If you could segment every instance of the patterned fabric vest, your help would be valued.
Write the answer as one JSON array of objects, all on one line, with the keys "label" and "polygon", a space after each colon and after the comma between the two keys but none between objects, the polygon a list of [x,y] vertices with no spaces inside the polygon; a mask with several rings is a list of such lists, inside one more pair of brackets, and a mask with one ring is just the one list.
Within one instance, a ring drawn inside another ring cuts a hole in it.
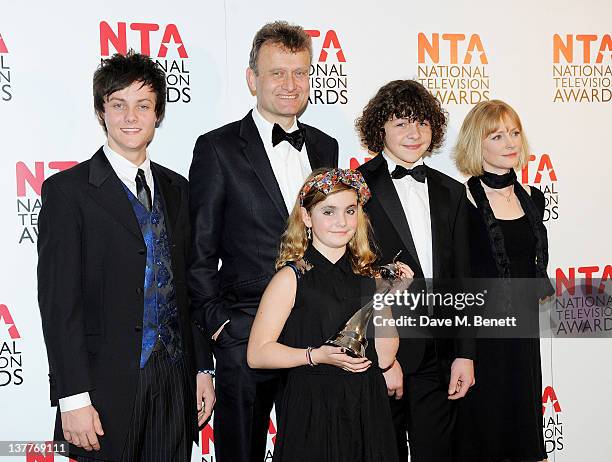
[{"label": "patterned fabric vest", "polygon": [[147,253],[144,283],[144,300],[143,331],[140,367],[144,367],[158,339],[162,342],[172,361],[176,361],[182,357],[183,345],[180,332],[178,310],[171,263],[171,248],[166,228],[163,204],[156,184],[155,195],[151,212],[147,210],[127,187],[123,185],[135,213],[146,245]]}]

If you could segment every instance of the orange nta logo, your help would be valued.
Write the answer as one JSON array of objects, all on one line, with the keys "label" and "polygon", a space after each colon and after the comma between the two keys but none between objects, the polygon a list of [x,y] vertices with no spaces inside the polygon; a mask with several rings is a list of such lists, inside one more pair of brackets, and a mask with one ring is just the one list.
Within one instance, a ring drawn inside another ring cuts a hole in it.
[{"label": "orange nta logo", "polygon": [[562,35],[556,34],[553,37],[553,61],[556,65],[562,62],[569,63],[573,63],[577,61],[581,63],[588,64],[593,63],[600,64],[604,61],[604,57],[607,56],[607,61],[612,61],[612,38],[609,33],[602,36],[595,34],[579,34],[575,35],[569,34]]},{"label": "orange nta logo", "polygon": [[3,304],[0,304],[0,319],[8,328],[8,333],[11,339],[15,340],[21,338],[21,337],[13,319],[9,310],[7,306]]},{"label": "orange nta logo", "polygon": [[489,62],[482,39],[479,34],[450,33],[429,33],[419,32],[417,39],[417,80],[444,104],[475,104],[489,99],[490,91],[490,78],[487,67]]},{"label": "orange nta logo", "polygon": [[[477,53],[480,64],[488,64],[488,60],[486,54],[481,38],[478,34],[471,34],[468,39],[465,34],[455,33],[432,33],[429,39],[426,34],[422,32],[418,34],[418,63],[422,64],[426,63],[426,55],[431,63],[440,64],[441,38],[444,52],[447,52],[449,57],[448,64],[477,64],[472,62],[474,53]],[[461,63],[458,62],[461,57]],[[467,38],[467,44],[465,43]]]},{"label": "orange nta logo", "polygon": [[553,103],[606,103],[612,101],[612,38],[610,34],[553,34],[552,39],[552,80],[554,84],[554,90]]}]

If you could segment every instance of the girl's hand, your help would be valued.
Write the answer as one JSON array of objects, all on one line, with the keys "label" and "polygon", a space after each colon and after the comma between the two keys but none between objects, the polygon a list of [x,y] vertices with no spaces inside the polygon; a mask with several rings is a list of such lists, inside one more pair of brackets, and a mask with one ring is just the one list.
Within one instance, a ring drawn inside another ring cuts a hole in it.
[{"label": "girl's hand", "polygon": [[398,269],[401,278],[413,278],[414,276],[414,272],[409,266],[402,262],[397,261],[395,264]]},{"label": "girl's hand", "polygon": [[372,362],[367,358],[355,358],[346,354],[344,348],[327,345],[323,345],[311,351],[311,358],[315,364],[329,364],[343,369],[347,371],[357,373],[366,371],[371,366]]}]

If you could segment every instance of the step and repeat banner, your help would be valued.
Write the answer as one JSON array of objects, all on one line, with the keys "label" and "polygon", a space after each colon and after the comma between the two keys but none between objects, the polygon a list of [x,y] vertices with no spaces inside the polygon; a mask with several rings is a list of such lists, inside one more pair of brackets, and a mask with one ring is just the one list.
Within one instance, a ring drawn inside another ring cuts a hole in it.
[{"label": "step and repeat banner", "polygon": [[[255,103],[246,86],[245,71],[253,35],[264,23],[281,18],[302,25],[313,38],[310,103],[301,120],[319,127],[339,140],[342,167],[356,167],[370,158],[355,134],[354,122],[365,104],[382,84],[395,79],[416,78],[441,100],[451,119],[443,150],[425,161],[462,181],[451,159],[452,147],[464,116],[476,102],[496,98],[510,103],[520,115],[533,152],[519,179],[542,190],[546,198],[546,221],[550,242],[550,276],[559,279],[562,290],[580,278],[612,279],[612,250],[609,246],[612,148],[609,138],[612,109],[612,2],[594,0],[577,3],[548,0],[508,4],[463,0],[414,3],[397,0],[369,3],[315,0],[298,5],[277,1],[108,1],[85,3],[74,0],[34,1],[2,0],[0,12],[0,248],[0,440],[42,441],[51,439],[55,410],[49,406],[48,370],[37,302],[36,279],[36,245],[41,186],[44,179],[90,157],[106,139],[94,115],[91,76],[102,58],[131,49],[150,55],[167,71],[167,115],[150,148],[152,159],[186,175],[197,135],[244,116]],[[546,446],[551,462],[611,460],[612,441],[609,437],[612,340],[608,339],[543,339],[541,343],[543,376],[542,405]],[[214,462],[214,429],[207,425],[192,460]],[[40,461],[66,460],[59,456],[32,453],[7,460]],[[274,417],[270,422],[267,460],[271,460],[276,431]],[[602,325],[612,326],[612,302],[604,302]]]}]

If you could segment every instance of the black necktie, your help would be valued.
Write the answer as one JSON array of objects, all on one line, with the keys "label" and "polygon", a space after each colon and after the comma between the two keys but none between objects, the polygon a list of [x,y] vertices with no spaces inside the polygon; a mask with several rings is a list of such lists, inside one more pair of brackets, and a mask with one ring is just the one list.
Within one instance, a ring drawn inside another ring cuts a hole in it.
[{"label": "black necktie", "polygon": [[408,175],[412,176],[415,180],[419,182],[424,183],[426,178],[426,169],[425,165],[419,165],[411,169],[406,169],[405,167],[398,165],[391,174],[392,179],[400,179]]},{"label": "black necktie", "polygon": [[285,132],[280,125],[275,123],[273,127],[272,136],[272,141],[273,147],[285,140],[289,142],[297,151],[301,151],[304,143],[304,134],[302,129],[300,128],[290,133]]},{"label": "black necktie", "polygon": [[147,211],[151,211],[151,192],[149,187],[147,184],[143,169],[138,169],[136,177],[136,183],[137,195],[138,199],[141,203],[147,210]]}]

